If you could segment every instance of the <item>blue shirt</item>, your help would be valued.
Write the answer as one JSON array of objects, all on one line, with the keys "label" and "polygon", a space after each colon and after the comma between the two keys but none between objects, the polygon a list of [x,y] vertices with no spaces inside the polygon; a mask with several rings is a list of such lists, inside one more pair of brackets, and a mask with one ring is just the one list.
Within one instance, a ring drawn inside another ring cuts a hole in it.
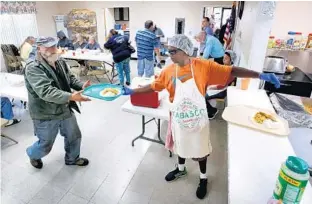
[{"label": "blue shirt", "polygon": [[215,37],[211,35],[207,35],[206,38],[206,42],[203,56],[205,59],[212,58],[219,58],[224,56],[225,52],[225,51],[222,45],[219,40]]},{"label": "blue shirt", "polygon": [[213,35],[213,29],[212,28],[208,26],[209,27],[205,27],[206,36],[207,35]]},{"label": "blue shirt", "polygon": [[156,35],[151,31],[147,29],[143,30],[141,30],[136,33],[135,39],[137,47],[137,50],[138,60],[146,59],[150,61],[153,61],[154,57],[154,50],[155,48],[159,48],[159,43],[158,43]]},{"label": "blue shirt", "polygon": [[88,43],[84,49],[95,50],[99,49],[100,51],[101,49],[99,43],[95,42],[93,45]]}]

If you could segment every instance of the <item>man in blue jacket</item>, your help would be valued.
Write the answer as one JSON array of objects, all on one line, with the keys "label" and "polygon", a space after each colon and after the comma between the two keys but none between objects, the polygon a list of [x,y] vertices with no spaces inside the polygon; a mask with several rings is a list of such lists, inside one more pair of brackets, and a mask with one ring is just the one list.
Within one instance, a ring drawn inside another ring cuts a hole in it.
[{"label": "man in blue jacket", "polygon": [[113,29],[109,31],[109,39],[104,45],[105,48],[111,50],[113,57],[113,59],[116,64],[117,69],[120,82],[120,85],[124,85],[124,73],[126,77],[126,85],[130,86],[130,60],[131,52],[129,48],[129,40],[128,36],[118,34],[118,32]]}]

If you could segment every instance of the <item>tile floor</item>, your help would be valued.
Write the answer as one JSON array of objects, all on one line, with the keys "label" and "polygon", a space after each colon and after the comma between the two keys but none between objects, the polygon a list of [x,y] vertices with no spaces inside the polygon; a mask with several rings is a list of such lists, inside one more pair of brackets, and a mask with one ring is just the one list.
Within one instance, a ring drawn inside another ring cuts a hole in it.
[{"label": "tile floor", "polygon": [[[3,129],[4,133],[19,141],[18,145],[14,145],[5,139],[1,140],[1,203],[6,204],[128,204],[163,204],[170,203],[189,204],[196,203],[227,204],[227,132],[226,123],[219,118],[211,122],[211,137],[214,151],[208,160],[207,168],[209,179],[209,195],[202,201],[198,201],[194,194],[198,183],[199,170],[196,162],[187,160],[188,176],[173,183],[166,183],[164,179],[165,174],[174,168],[176,158],[170,158],[168,153],[163,146],[140,140],[135,143],[135,147],[131,147],[131,140],[141,132],[141,117],[121,111],[120,107],[128,98],[122,97],[113,102],[94,101],[83,104],[81,108],[82,114],[77,117],[83,136],[81,151],[81,155],[90,159],[90,165],[86,167],[65,166],[63,160],[64,156],[63,141],[62,136],[58,137],[50,154],[42,160],[45,167],[41,170],[34,169],[30,164],[25,151],[26,147],[32,144],[36,139],[33,135],[33,129],[32,122],[27,113],[23,115],[21,123],[15,126]],[[153,138],[156,134],[156,125],[150,123],[145,135]],[[167,125],[165,121],[162,125],[162,135],[165,136]],[[136,61],[130,63],[135,76],[136,70]]]}]

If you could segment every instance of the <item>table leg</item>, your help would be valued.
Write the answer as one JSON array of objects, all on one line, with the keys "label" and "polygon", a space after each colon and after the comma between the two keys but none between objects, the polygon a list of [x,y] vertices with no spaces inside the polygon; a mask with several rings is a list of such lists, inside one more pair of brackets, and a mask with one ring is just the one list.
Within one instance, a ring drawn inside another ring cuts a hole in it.
[{"label": "table leg", "polygon": [[[154,120],[155,120],[155,118],[151,119],[146,122],[145,121],[145,116],[142,116],[142,133],[137,137],[132,140],[132,146],[134,146],[134,142],[139,139],[141,139],[156,143],[163,145],[165,145],[164,141],[161,139],[160,126],[160,119],[157,120],[157,132],[158,140],[153,139],[145,137],[144,138],[145,130],[145,125],[149,123]],[[173,152],[169,151],[169,156],[172,157],[172,153]]]}]

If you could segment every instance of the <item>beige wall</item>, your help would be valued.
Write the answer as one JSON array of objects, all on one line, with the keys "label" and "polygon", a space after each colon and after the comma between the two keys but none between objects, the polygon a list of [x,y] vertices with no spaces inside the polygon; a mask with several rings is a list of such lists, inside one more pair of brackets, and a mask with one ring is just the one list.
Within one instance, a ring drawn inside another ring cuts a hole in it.
[{"label": "beige wall", "polygon": [[312,33],[312,24],[310,21],[312,18],[312,2],[304,2],[300,1],[292,2],[287,2],[277,1],[277,4],[271,32],[271,36],[272,35],[276,36],[276,38],[283,38],[287,37],[288,30],[289,31],[303,32],[303,35],[306,36],[310,33]]},{"label": "beige wall", "polygon": [[97,14],[98,34],[99,42],[102,46],[104,42],[105,37],[104,14],[104,8],[123,7],[129,7],[129,17],[130,19],[129,24],[131,39],[132,43],[134,41],[134,37],[137,30],[142,29],[146,20],[153,20],[163,31],[167,37],[174,34],[174,17],[182,18],[186,18],[186,25],[185,32],[187,35],[190,30],[193,34],[199,32],[201,20],[202,10],[205,6],[216,5],[224,5],[231,6],[233,2],[145,2],[141,1],[133,2],[82,2],[58,2],[61,14],[67,14],[71,9],[76,8],[86,8],[95,11]]},{"label": "beige wall", "polygon": [[55,22],[53,18],[53,15],[57,15],[60,14],[59,3],[59,2],[52,1],[38,2],[40,1],[36,2],[37,11],[37,20],[39,35],[42,36],[56,36],[56,31]]}]

